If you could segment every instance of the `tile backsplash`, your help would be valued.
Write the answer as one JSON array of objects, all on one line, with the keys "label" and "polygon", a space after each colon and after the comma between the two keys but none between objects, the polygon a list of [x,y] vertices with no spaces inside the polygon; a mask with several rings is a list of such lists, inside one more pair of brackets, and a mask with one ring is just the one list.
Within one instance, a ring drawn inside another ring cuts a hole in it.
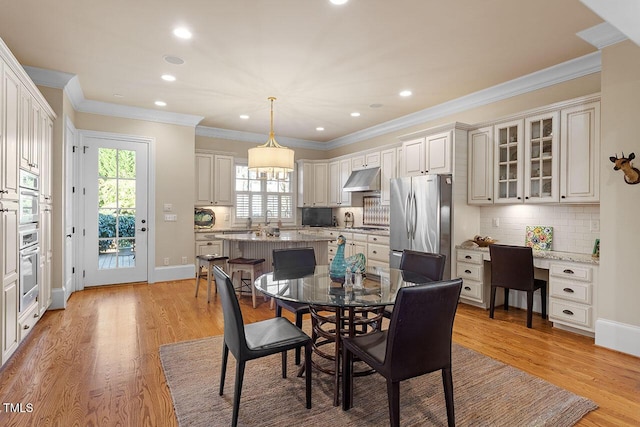
[{"label": "tile backsplash", "polygon": [[503,244],[524,245],[526,233],[526,226],[543,225],[553,227],[553,239],[552,250],[558,251],[591,254],[596,239],[600,237],[599,227],[600,219],[600,212],[599,205],[538,205],[511,205],[509,206],[501,206],[481,207],[480,212],[480,235],[492,237]]}]

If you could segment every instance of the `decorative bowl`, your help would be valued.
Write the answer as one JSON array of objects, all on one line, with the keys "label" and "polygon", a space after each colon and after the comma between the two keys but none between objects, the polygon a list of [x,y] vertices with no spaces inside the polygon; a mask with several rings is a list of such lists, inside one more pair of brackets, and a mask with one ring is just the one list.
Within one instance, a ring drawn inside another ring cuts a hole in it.
[{"label": "decorative bowl", "polygon": [[474,243],[481,247],[488,247],[489,245],[497,242],[497,240],[492,239],[488,237],[483,238],[483,237],[476,236],[473,240]]}]

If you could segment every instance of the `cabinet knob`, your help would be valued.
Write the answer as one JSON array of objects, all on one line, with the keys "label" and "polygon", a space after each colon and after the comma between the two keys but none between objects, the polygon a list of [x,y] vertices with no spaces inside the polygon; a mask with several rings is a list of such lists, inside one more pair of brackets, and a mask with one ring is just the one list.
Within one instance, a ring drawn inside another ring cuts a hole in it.
[{"label": "cabinet knob", "polygon": [[471,271],[467,269],[466,271],[465,269],[465,273],[467,274],[471,274]]},{"label": "cabinet knob", "polygon": [[489,201],[493,200],[491,198],[487,198],[488,202]]},{"label": "cabinet knob", "polygon": [[563,198],[563,199],[567,197],[563,195],[560,197]]},{"label": "cabinet knob", "polygon": [[208,247],[209,246],[213,245],[212,242],[207,242]]},{"label": "cabinet knob", "polygon": [[523,199],[519,196],[516,198],[519,200]]},{"label": "cabinet knob", "polygon": [[525,199],[528,200],[529,198],[530,197],[526,196]]},{"label": "cabinet knob", "polygon": [[377,254],[377,251],[373,250],[375,251],[371,251],[375,254]]},{"label": "cabinet knob", "polygon": [[464,289],[468,291],[472,290],[471,289],[469,286],[465,286]]},{"label": "cabinet knob", "polygon": [[470,259],[473,258],[469,255],[466,255],[465,258],[466,259]]}]

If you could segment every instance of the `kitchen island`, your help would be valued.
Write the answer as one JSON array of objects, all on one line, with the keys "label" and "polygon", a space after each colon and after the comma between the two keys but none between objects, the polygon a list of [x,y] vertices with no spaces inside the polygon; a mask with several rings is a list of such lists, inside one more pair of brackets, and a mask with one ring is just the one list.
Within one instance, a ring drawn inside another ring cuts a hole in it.
[{"label": "kitchen island", "polygon": [[262,258],[266,260],[263,268],[264,272],[272,271],[272,251],[275,249],[294,248],[311,247],[315,250],[316,264],[328,264],[328,242],[336,239],[330,236],[304,234],[297,231],[282,231],[279,236],[268,236],[264,234],[257,235],[253,232],[249,232],[228,234],[216,234],[215,238],[224,241],[224,245],[225,253],[229,254],[229,258]]}]

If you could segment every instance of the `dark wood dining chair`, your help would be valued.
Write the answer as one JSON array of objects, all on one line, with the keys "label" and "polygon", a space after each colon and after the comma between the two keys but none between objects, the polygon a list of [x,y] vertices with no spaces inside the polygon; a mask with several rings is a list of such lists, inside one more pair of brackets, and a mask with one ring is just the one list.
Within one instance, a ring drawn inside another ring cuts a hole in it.
[{"label": "dark wood dining chair", "polygon": [[539,288],[541,292],[541,314],[543,319],[547,319],[547,281],[534,278],[533,253],[530,247],[491,244],[489,248],[491,260],[491,283],[490,318],[494,318],[496,289],[500,287],[504,289],[504,309],[508,311],[509,305],[508,298],[510,289],[525,291],[527,295],[527,329],[532,327],[533,300],[534,292]]},{"label": "dark wood dining chair", "polygon": [[455,426],[451,353],[453,324],[463,280],[457,279],[401,288],[398,292],[389,328],[384,331],[378,331],[370,334],[343,338],[343,410],[351,409],[353,398],[353,361],[355,357],[369,365],[386,379],[390,420],[390,426],[400,426],[400,382],[405,380],[441,369],[445,396],[448,426]]},{"label": "dark wood dining chair", "polygon": [[255,359],[278,353],[282,353],[282,377],[286,379],[287,350],[305,347],[305,352],[306,408],[311,409],[311,359],[312,343],[311,338],[287,319],[279,317],[252,323],[245,325],[243,319],[240,307],[230,277],[219,267],[214,265],[213,270],[220,297],[222,303],[224,322],[224,334],[221,373],[219,394],[223,395],[228,355],[230,350],[236,360],[236,372],[232,419],[232,426],[237,426],[240,400],[246,362]]},{"label": "dark wood dining chair", "polygon": [[[405,249],[402,254],[399,269],[420,275],[434,281],[441,281],[443,278],[446,261],[446,256],[441,254],[431,253],[409,250]],[[386,306],[383,317],[390,318],[393,310],[393,306]]]},{"label": "dark wood dining chair", "polygon": [[[272,254],[274,273],[274,279],[289,279],[293,276],[302,277],[307,274],[313,274],[316,265],[315,252],[311,246],[306,248],[297,248],[273,249]],[[275,317],[281,317],[283,308],[293,313],[295,317],[295,325],[302,329],[303,315],[310,313],[309,305],[285,300],[276,299]],[[300,365],[300,348],[295,351],[295,364]]]}]

